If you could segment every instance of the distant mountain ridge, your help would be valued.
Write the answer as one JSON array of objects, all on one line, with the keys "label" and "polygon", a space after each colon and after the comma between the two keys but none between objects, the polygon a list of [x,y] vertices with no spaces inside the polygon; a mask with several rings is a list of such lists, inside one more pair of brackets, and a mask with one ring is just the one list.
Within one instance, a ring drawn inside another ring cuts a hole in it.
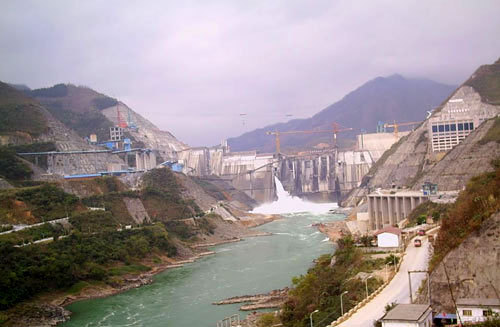
[{"label": "distant mountain ridge", "polygon": [[[426,112],[437,106],[455,90],[456,86],[443,84],[427,79],[410,79],[397,74],[386,77],[378,77],[364,84],[344,97],[339,101],[327,107],[311,117],[306,119],[297,119],[284,123],[273,124],[244,134],[238,137],[228,139],[229,144],[234,151],[242,151],[255,149],[264,152],[274,152],[274,138],[264,133],[270,130],[287,131],[298,130],[331,129],[332,123],[336,122],[346,127],[352,127],[353,131],[339,134],[339,138],[354,138],[362,129],[368,132],[375,132],[377,121],[393,122],[423,121],[426,116]],[[326,134],[311,134],[309,135],[288,135],[281,139],[282,148],[293,147],[303,147],[312,146],[321,142],[329,143],[331,136]]]}]

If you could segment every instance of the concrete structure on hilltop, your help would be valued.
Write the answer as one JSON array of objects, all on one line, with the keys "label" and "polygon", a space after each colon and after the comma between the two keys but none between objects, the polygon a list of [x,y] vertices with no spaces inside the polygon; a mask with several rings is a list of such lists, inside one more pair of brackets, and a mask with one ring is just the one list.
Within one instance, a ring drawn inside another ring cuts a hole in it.
[{"label": "concrete structure on hilltop", "polygon": [[382,327],[432,327],[432,310],[429,305],[419,304],[397,304],[394,308],[385,314],[381,319],[382,323]]},{"label": "concrete structure on hilltop", "polygon": [[481,101],[480,95],[469,86],[462,86],[444,106],[440,111],[435,114],[429,119],[428,130],[430,140],[433,152],[445,152],[457,145],[463,140],[475,129],[486,120],[498,115],[498,109],[491,105],[486,104]]},{"label": "concrete structure on hilltop", "polygon": [[420,204],[429,200],[429,196],[425,196],[421,191],[398,191],[382,190],[371,193],[367,196],[368,200],[369,225],[371,230],[376,230],[384,227],[397,225],[400,221],[408,217],[411,211]]},{"label": "concrete structure on hilltop", "polygon": [[373,161],[376,162],[383,154],[386,150],[390,149],[393,144],[397,142],[404,136],[409,134],[409,130],[404,132],[399,132],[396,137],[395,133],[380,132],[376,133],[371,133],[361,134],[357,135],[357,149],[362,150],[369,151]]},{"label": "concrete structure on hilltop", "polygon": [[456,300],[457,310],[457,314],[461,319],[462,322],[467,323],[472,323],[481,322],[491,318],[494,314],[499,315],[500,313],[500,299],[492,298],[487,299],[469,298],[460,298]]}]

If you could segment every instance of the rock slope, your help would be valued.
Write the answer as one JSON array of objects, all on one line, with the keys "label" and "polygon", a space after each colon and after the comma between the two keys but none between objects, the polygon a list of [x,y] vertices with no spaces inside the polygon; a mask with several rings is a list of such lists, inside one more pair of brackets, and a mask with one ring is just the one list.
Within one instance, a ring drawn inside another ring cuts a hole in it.
[{"label": "rock slope", "polygon": [[[343,203],[347,206],[355,205],[370,191],[377,188],[389,188],[393,186],[418,190],[424,181],[430,181],[438,184],[438,190],[461,190],[470,178],[483,172],[492,170],[491,160],[500,155],[500,143],[493,141],[483,144],[482,140],[484,136],[493,125],[493,120],[484,122],[460,144],[451,150],[445,155],[441,153],[433,153],[430,145],[428,129],[429,119],[427,119],[411,133],[404,137],[383,155],[372,168],[364,180],[360,188],[353,191]],[[473,86],[476,80],[484,80],[484,76],[479,73],[486,71],[491,74],[500,76],[500,70],[487,70],[480,68],[476,73],[453,93],[436,111],[433,115],[447,106],[451,105],[451,101],[463,100],[467,107],[479,111],[487,111],[500,113],[500,105],[493,105],[491,101],[485,102],[484,97]],[[500,65],[496,63],[492,66]]]}]

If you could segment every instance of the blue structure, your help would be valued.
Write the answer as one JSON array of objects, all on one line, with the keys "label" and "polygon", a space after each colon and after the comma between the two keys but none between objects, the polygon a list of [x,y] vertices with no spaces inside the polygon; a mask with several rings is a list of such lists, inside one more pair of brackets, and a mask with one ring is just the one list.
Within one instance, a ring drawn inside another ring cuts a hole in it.
[{"label": "blue structure", "polygon": [[161,165],[170,168],[172,171],[177,172],[182,172],[184,165],[175,161],[166,161],[160,164]]},{"label": "blue structure", "polygon": [[124,141],[124,150],[126,151],[130,151],[131,149],[131,144],[132,144],[130,139],[129,138],[125,138]]}]

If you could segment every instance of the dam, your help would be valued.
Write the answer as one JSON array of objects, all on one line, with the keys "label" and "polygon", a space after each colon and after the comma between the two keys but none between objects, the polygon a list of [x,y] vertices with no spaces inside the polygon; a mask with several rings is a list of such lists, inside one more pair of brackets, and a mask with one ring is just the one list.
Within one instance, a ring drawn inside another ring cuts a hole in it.
[{"label": "dam", "polygon": [[374,162],[370,150],[355,150],[341,151],[333,149],[302,152],[291,155],[284,154],[260,153],[256,151],[232,152],[224,141],[220,146],[210,148],[206,147],[192,148],[177,152],[177,159],[183,166],[183,172],[188,175],[204,178],[216,176],[231,183],[237,189],[242,191],[260,203],[271,202],[276,198],[274,176],[278,177],[283,184],[285,190],[295,196],[303,197],[316,202],[336,202],[355,188],[360,185],[362,179],[368,172]]}]

